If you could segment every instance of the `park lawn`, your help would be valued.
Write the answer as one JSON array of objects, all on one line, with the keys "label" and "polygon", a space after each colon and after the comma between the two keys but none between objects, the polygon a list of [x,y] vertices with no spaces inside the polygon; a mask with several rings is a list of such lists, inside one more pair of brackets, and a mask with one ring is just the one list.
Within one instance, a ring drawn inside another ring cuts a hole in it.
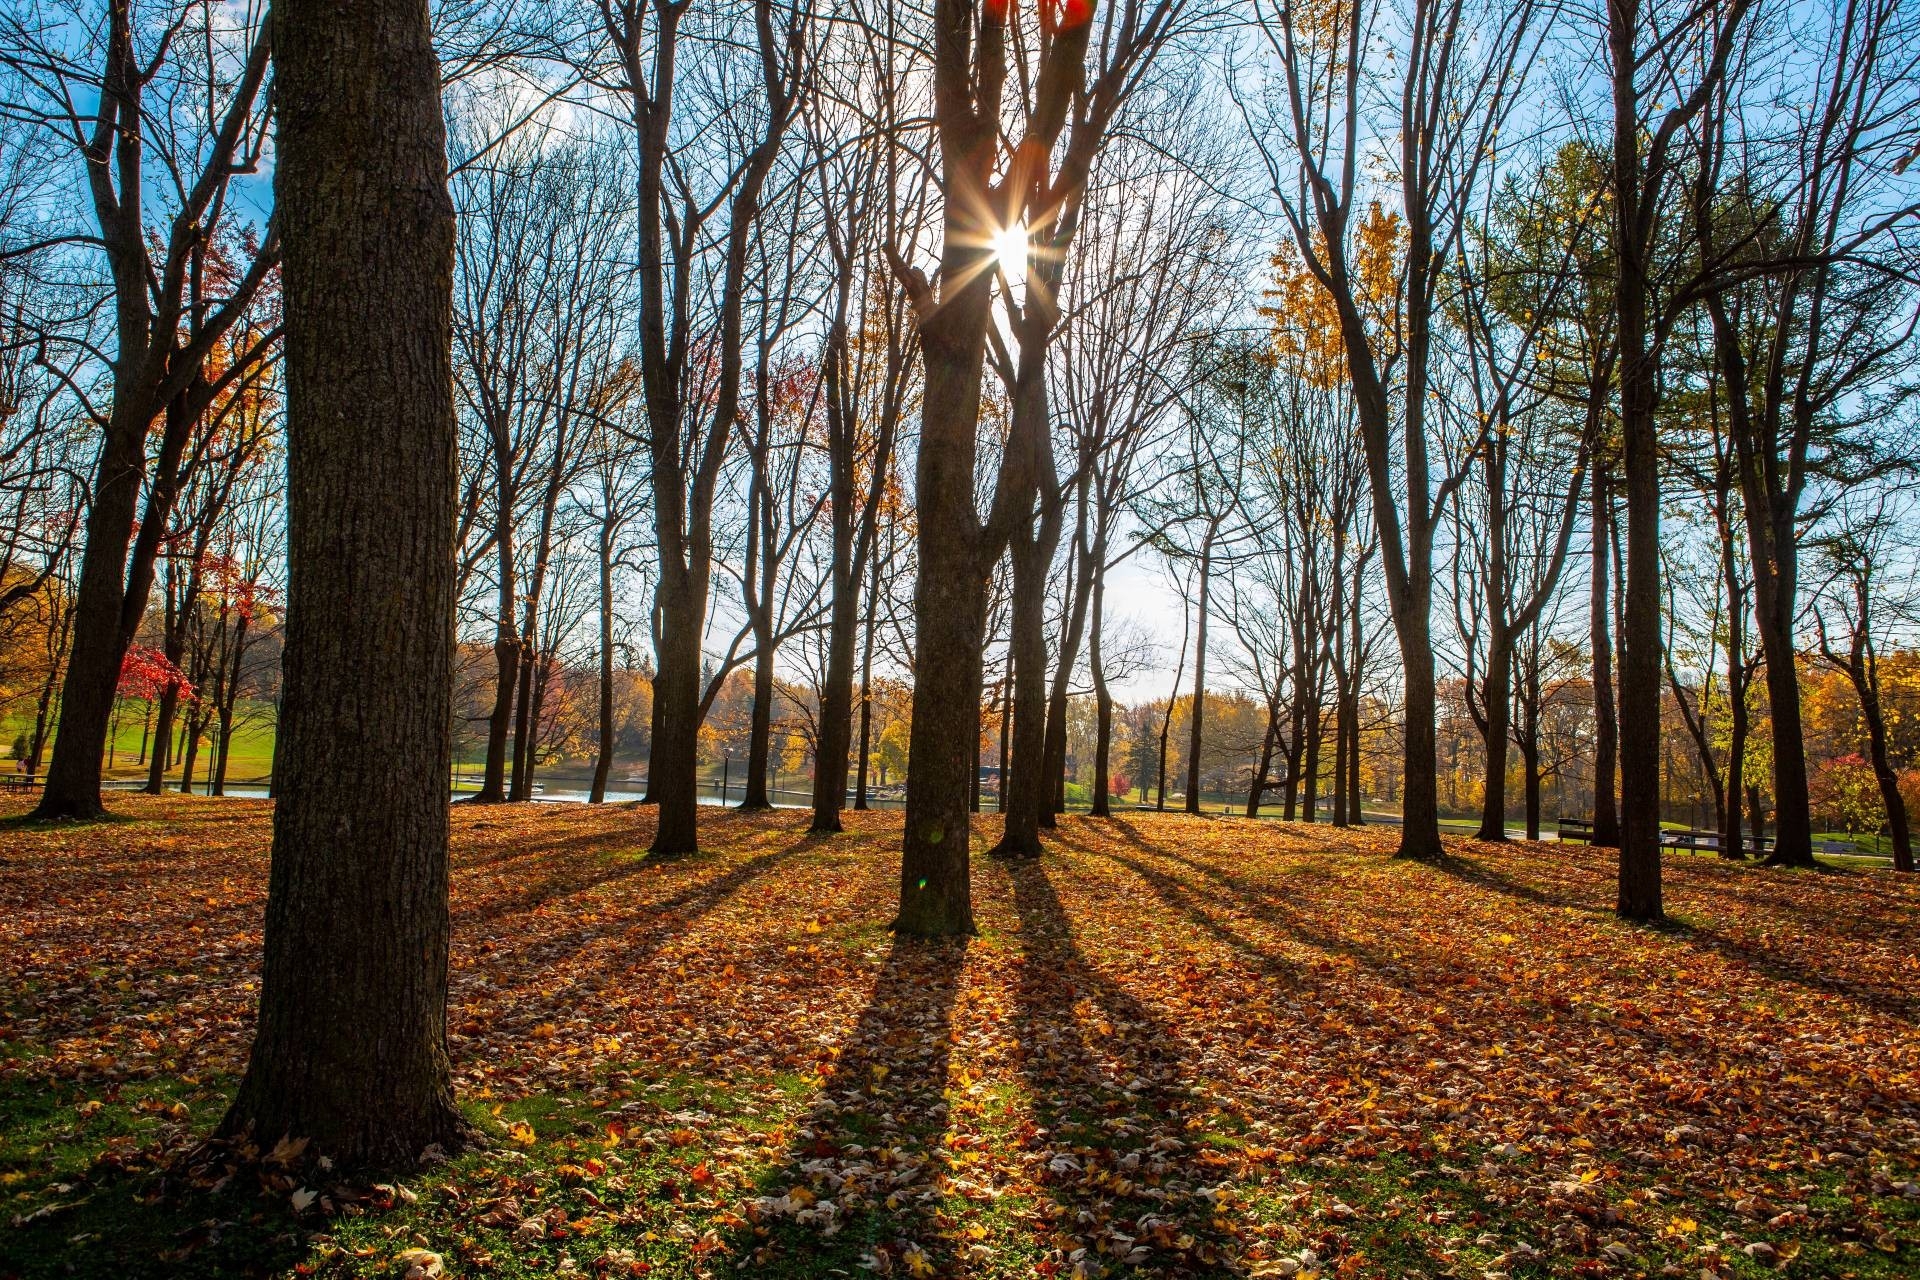
[{"label": "park lawn", "polygon": [[455,809],[451,1047],[461,1094],[489,1145],[376,1186],[351,1183],[275,1134],[250,1158],[203,1145],[243,1067],[251,1018],[269,835],[267,802],[126,796],[109,822],[71,828],[0,824],[0,1276],[353,1276],[534,1276],[1709,1275],[1908,1276],[1920,1269],[1920,889],[1885,872],[1776,872],[1699,857],[1669,860],[1670,928],[1629,928],[1611,916],[1611,859],[1580,846],[1454,843],[1443,867],[1395,862],[1389,833],[1141,814],[1107,822],[1067,818],[1037,865],[975,862],[978,938],[934,944],[889,938],[899,815],[851,814],[847,836],[809,840],[803,814],[703,812],[703,856],[650,863],[650,809],[548,805]]},{"label": "park lawn", "polygon": [[[261,783],[270,775],[276,726],[272,706],[249,702],[239,709],[226,782],[231,786]],[[117,724],[113,727],[110,758],[104,773],[112,779],[145,778],[147,767],[139,762],[142,744],[142,704],[130,700],[123,703]],[[204,792],[214,755],[213,740],[216,726],[209,726],[196,758],[195,786]],[[16,712],[0,720],[0,745],[12,744],[18,735],[29,732],[33,724],[31,714]],[[178,785],[179,767],[177,760],[168,772],[169,786]]]}]

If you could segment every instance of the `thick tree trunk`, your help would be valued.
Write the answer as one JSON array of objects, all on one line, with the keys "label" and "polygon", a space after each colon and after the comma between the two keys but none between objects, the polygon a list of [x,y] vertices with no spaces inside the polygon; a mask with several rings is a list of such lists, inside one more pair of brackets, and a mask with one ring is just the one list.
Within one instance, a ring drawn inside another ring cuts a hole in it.
[{"label": "thick tree trunk", "polygon": [[275,810],[258,1028],[246,1073],[220,1130],[267,1144],[294,1135],[347,1166],[403,1165],[462,1144],[469,1130],[454,1101],[445,1032],[449,933],[447,784],[451,752],[457,446],[450,366],[454,214],[448,192],[439,78],[427,5],[417,0],[279,0],[273,11],[277,118],[276,214],[285,238],[289,589],[279,761],[286,778]]},{"label": "thick tree trunk", "polygon": [[101,800],[102,761],[113,700],[126,650],[119,623],[125,601],[127,555],[133,532],[136,505],[145,472],[147,431],[151,415],[151,387],[132,385],[123,370],[116,368],[113,409],[95,473],[76,598],[74,637],[68,659],[51,762],[34,816],[38,819],[91,819],[105,812]]},{"label": "thick tree trunk", "polygon": [[1774,540],[1774,565],[1756,564],[1754,620],[1764,657],[1771,731],[1775,812],[1775,843],[1766,865],[1814,867],[1807,767],[1800,701],[1800,671],[1794,636],[1796,553],[1790,529],[1787,541]]},{"label": "thick tree trunk", "polygon": [[[920,557],[914,595],[915,645],[906,809],[896,931],[924,937],[975,933],[970,890],[971,797],[976,784],[988,561],[973,496],[985,337],[990,301],[985,274],[974,269],[981,251],[965,242],[965,215],[953,209],[943,252],[942,280],[956,283],[937,311],[924,319],[921,333],[925,384],[916,473]],[[950,153],[946,157],[949,172],[971,172],[972,158]]]},{"label": "thick tree trunk", "polygon": [[1437,694],[1428,619],[1429,615],[1423,592],[1421,601],[1394,619],[1403,657],[1404,749],[1402,796],[1402,841],[1396,856],[1429,861],[1444,856],[1439,836],[1436,720]]},{"label": "thick tree trunk", "polygon": [[1627,920],[1652,921],[1663,918],[1659,829],[1660,710],[1659,465],[1656,421],[1657,367],[1647,339],[1649,212],[1642,209],[1641,119],[1635,77],[1638,66],[1638,6],[1635,0],[1613,0],[1608,9],[1613,101],[1615,300],[1618,321],[1620,409],[1626,496],[1625,617],[1621,637],[1619,705],[1621,797],[1621,838],[1616,911]]},{"label": "thick tree trunk", "polygon": [[[985,632],[984,599],[977,568],[967,563],[968,545],[948,546],[923,519],[920,573],[915,595],[917,630],[907,798],[897,931],[926,936],[974,933],[970,893],[970,809],[979,726],[980,654]],[[938,403],[929,390],[928,408]]]},{"label": "thick tree trunk", "polygon": [[1014,537],[1011,549],[1013,572],[1010,646],[1012,653],[1012,762],[1002,756],[1001,771],[1006,819],[1003,838],[992,851],[995,856],[1027,858],[1040,855],[1039,829],[1052,789],[1044,766],[1047,692],[1047,658],[1044,626],[1046,577],[1052,549],[1040,531],[1030,530]]},{"label": "thick tree trunk", "polygon": [[658,828],[649,852],[666,857],[697,851],[697,770],[700,688],[700,636],[706,592],[693,584],[694,577],[677,554],[666,557],[657,593],[662,623],[656,658],[655,697],[655,734],[649,759],[649,794],[659,806]]}]

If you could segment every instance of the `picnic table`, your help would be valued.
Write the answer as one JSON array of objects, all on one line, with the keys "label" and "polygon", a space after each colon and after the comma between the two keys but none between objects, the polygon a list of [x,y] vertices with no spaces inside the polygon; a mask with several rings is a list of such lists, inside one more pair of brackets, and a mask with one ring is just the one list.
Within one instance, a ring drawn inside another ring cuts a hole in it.
[{"label": "picnic table", "polygon": [[0,791],[12,793],[29,793],[39,790],[43,781],[33,773],[10,772],[0,774]]}]

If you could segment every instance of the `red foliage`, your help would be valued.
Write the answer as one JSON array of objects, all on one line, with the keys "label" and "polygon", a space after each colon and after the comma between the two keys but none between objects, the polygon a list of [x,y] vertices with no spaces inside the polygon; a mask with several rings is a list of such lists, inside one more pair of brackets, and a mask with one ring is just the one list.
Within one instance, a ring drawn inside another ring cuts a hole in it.
[{"label": "red foliage", "polygon": [[154,700],[171,690],[184,700],[191,702],[197,698],[197,692],[184,674],[162,651],[135,643],[131,645],[122,663],[118,689],[121,695],[148,701]]}]

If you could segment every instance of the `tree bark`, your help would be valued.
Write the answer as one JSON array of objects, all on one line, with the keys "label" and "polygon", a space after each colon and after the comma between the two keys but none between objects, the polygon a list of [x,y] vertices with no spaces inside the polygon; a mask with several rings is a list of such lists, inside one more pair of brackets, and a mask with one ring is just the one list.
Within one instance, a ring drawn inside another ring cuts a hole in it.
[{"label": "tree bark", "polygon": [[1613,686],[1613,659],[1610,621],[1613,605],[1610,571],[1611,520],[1612,502],[1608,467],[1596,456],[1592,479],[1592,533],[1590,589],[1591,684],[1595,721],[1595,747],[1591,847],[1616,849],[1619,844],[1619,822],[1615,801],[1618,727]]},{"label": "tree bark", "polygon": [[220,1131],[266,1143],[297,1135],[346,1166],[406,1165],[434,1147],[452,1153],[470,1132],[454,1101],[445,1030],[449,938],[447,789],[451,755],[457,449],[451,359],[453,233],[438,72],[427,5],[417,0],[279,0],[274,9],[277,135],[276,210],[285,238],[289,586],[279,764],[286,774],[274,818],[259,1018],[248,1069]]},{"label": "tree bark", "polygon": [[868,782],[871,756],[872,702],[872,671],[873,643],[880,582],[880,558],[876,553],[872,558],[862,638],[862,651],[856,785],[853,807],[857,812],[868,810]]},{"label": "tree bark", "polygon": [[589,795],[589,803],[604,803],[614,756],[614,663],[613,552],[614,522],[609,495],[609,510],[600,521],[598,555],[599,587],[599,627],[598,738],[595,767]]},{"label": "tree bark", "polygon": [[1094,769],[1094,793],[1091,810],[1091,816],[1105,818],[1111,816],[1111,746],[1113,711],[1113,698],[1106,679],[1101,637],[1104,608],[1105,580],[1104,562],[1106,550],[1104,540],[1097,540],[1090,565],[1092,579],[1088,644],[1090,669],[1096,704],[1096,735]]},{"label": "tree bark", "polygon": [[1196,815],[1200,813],[1200,783],[1205,691],[1205,675],[1211,564],[1213,543],[1218,523],[1210,523],[1203,541],[1198,571],[1197,618],[1195,649],[1195,664],[1190,711],[1185,811]]},{"label": "tree bark", "polygon": [[1613,143],[1616,288],[1619,352],[1619,391],[1626,495],[1625,620],[1622,632],[1619,699],[1621,774],[1621,845],[1616,909],[1627,920],[1652,921],[1663,918],[1659,833],[1660,711],[1659,465],[1656,424],[1657,366],[1648,339],[1650,212],[1644,211],[1640,110],[1636,84],[1638,0],[1611,0],[1608,10],[1614,116]]},{"label": "tree bark", "polygon": [[[1075,554],[1067,595],[1070,602],[1048,699],[1043,764],[1048,789],[1039,824],[1044,828],[1055,827],[1055,816],[1065,812],[1065,761],[1067,742],[1067,721],[1071,680],[1085,632],[1095,570],[1087,527],[1093,467],[1085,457],[1080,458],[1076,505],[1076,526],[1071,545]],[[1106,785],[1098,776],[1094,781],[1096,791]]]},{"label": "tree bark", "polygon": [[[988,566],[982,563],[980,520],[974,508],[974,472],[989,296],[987,275],[974,269],[981,252],[950,226],[943,252],[943,279],[964,280],[921,325],[925,386],[916,471],[920,560],[914,595],[915,645],[907,794],[897,931],[932,936],[975,933],[970,890],[970,799],[978,773],[973,764],[978,739]],[[970,171],[975,165],[945,144],[947,172]],[[991,153],[991,139],[975,139]]]}]

